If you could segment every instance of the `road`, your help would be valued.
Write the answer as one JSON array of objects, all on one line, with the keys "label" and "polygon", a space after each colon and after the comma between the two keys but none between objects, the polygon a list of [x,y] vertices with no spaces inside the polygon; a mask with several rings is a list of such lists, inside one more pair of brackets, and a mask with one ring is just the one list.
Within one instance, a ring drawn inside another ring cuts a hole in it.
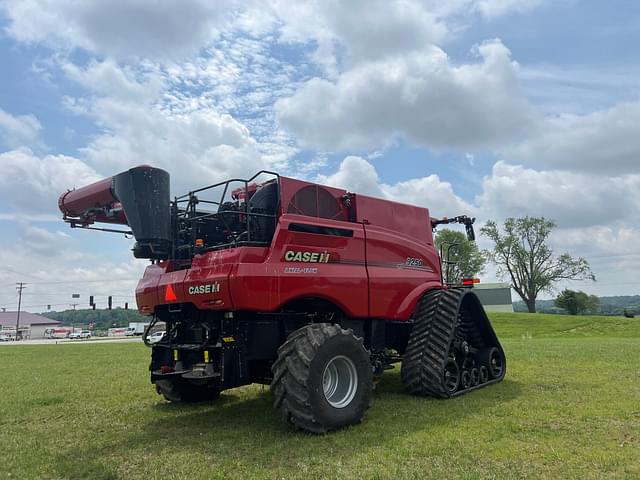
[{"label": "road", "polygon": [[72,344],[81,345],[101,343],[132,343],[137,342],[142,343],[141,337],[96,337],[98,338],[88,340],[52,339],[37,339],[17,341],[0,342],[0,347],[4,346],[19,345],[44,345],[67,344]]}]

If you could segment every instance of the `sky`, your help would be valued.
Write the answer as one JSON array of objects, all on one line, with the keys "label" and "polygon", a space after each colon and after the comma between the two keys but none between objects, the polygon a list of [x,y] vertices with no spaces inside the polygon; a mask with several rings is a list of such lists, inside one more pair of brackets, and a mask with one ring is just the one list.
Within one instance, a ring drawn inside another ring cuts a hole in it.
[{"label": "sky", "polygon": [[[134,304],[133,291],[146,263],[131,256],[132,241],[122,236],[70,229],[61,220],[56,201],[61,193],[140,164],[151,164],[170,171],[174,194],[233,177],[250,176],[261,168],[429,208],[433,216],[467,214],[477,217],[476,225],[527,215],[554,219],[557,224],[550,241],[555,251],[587,258],[598,280],[557,284],[598,295],[640,295],[640,48],[640,2],[629,0],[361,0],[345,1],[217,0],[108,0],[0,0],[0,307],[16,309],[15,282],[27,282],[22,304],[30,311],[61,310],[78,301],[82,308],[93,294],[100,309],[111,294],[115,305]],[[482,282],[497,281],[494,266],[488,265]],[[491,247],[486,238],[478,238],[480,248]]]}]

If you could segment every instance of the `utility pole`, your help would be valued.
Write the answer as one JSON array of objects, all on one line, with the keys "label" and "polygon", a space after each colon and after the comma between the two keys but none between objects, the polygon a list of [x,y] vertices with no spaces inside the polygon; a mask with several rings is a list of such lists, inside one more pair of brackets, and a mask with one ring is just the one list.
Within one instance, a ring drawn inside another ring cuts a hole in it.
[{"label": "utility pole", "polygon": [[19,300],[17,313],[16,322],[16,333],[15,338],[16,342],[18,340],[19,330],[19,324],[21,308],[21,302],[22,292],[25,287],[26,289],[26,284],[23,282],[18,282],[17,285],[16,289],[18,290],[19,296]]},{"label": "utility pole", "polygon": [[[76,303],[73,303],[69,305],[72,306],[74,311],[76,310],[76,306],[80,304]],[[72,329],[72,333],[76,332],[75,331],[74,323],[72,320],[71,325]],[[71,296],[74,298],[76,298],[73,295]],[[75,293],[74,295],[76,295]]]}]

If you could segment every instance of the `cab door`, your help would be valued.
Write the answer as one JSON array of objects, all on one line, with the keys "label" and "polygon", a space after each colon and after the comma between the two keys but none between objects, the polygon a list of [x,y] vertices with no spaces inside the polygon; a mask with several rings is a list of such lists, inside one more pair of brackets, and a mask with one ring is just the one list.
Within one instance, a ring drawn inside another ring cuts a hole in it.
[{"label": "cab door", "polygon": [[280,305],[284,305],[292,301],[309,297],[324,299],[336,305],[349,317],[369,317],[368,279],[365,258],[365,240],[363,224],[286,213],[282,215],[276,231],[272,249],[267,263],[274,269],[273,276],[275,282]]}]

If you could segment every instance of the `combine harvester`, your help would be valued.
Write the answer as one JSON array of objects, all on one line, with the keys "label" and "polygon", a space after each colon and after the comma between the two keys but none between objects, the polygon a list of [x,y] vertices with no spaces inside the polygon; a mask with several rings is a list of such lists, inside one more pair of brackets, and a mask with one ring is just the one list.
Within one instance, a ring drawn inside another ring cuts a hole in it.
[{"label": "combine harvester", "polygon": [[[130,233],[135,237],[134,256],[151,260],[135,291],[139,312],[152,317],[150,328],[157,322],[166,322],[166,336],[151,347],[151,382],[169,402],[214,400],[223,390],[253,383],[271,384],[275,406],[290,423],[303,430],[319,434],[361,422],[371,400],[372,390],[384,371],[401,362],[401,377],[405,389],[412,394],[447,399],[503,380],[506,367],[505,354],[473,289],[443,282],[441,260],[433,244],[432,231],[439,223],[462,223],[473,240],[473,220],[465,216],[441,219],[430,218],[428,210],[284,177],[264,170],[248,180],[233,179],[170,199],[168,172],[148,166],[140,166],[61,196],[58,205],[70,227]],[[93,226],[97,223],[129,225],[130,231]]]}]

